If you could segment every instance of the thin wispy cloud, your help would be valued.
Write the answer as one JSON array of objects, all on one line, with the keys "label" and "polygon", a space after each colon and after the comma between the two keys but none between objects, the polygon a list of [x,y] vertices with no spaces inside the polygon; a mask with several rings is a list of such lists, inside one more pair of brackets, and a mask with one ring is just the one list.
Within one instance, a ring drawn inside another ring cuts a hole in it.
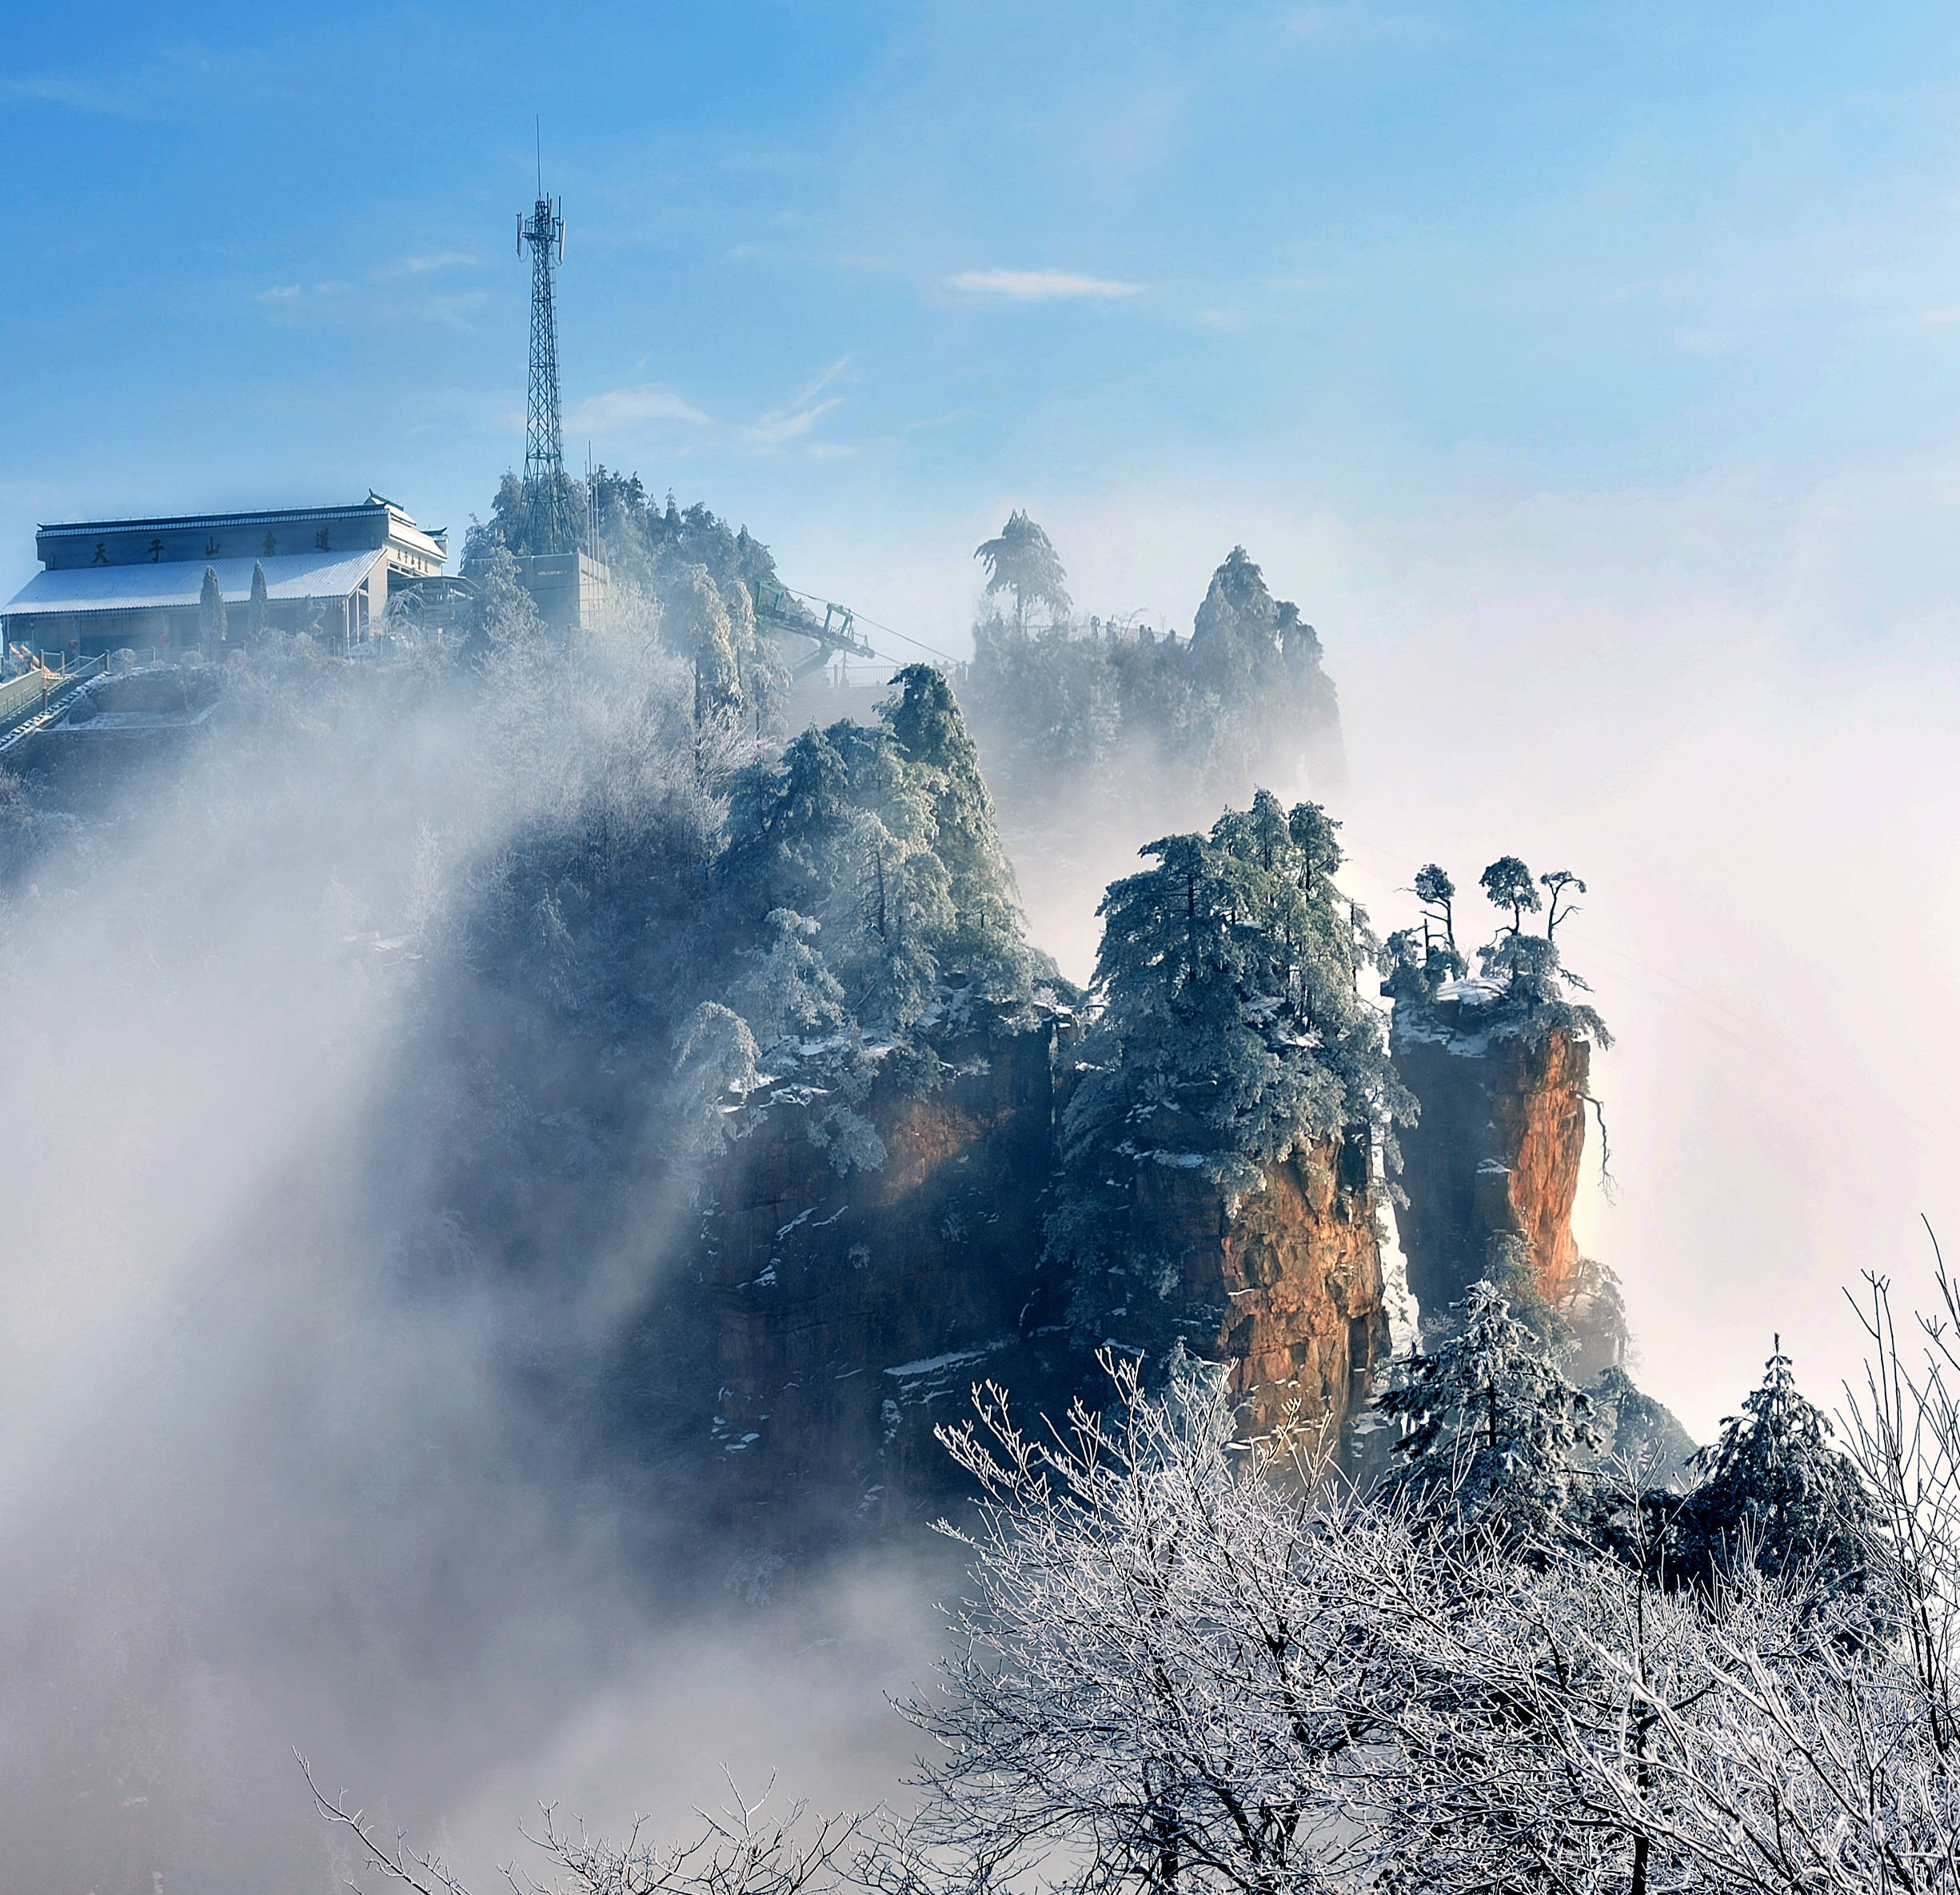
[{"label": "thin wispy cloud", "polygon": [[796,397],[791,405],[799,408],[807,405],[840,377],[848,365],[849,357],[844,357],[837,359],[822,369]]},{"label": "thin wispy cloud", "polygon": [[249,301],[260,306],[269,321],[281,325],[356,322],[373,325],[434,323],[462,333],[473,326],[471,319],[488,300],[482,290],[462,289],[439,292],[429,289],[401,287],[399,269],[377,273],[369,285],[394,283],[395,287],[369,287],[341,280],[322,281],[309,286],[295,284],[273,285],[249,293]]},{"label": "thin wispy cloud", "polygon": [[680,393],[660,384],[652,382],[603,391],[578,403],[565,415],[565,425],[571,429],[598,434],[653,422],[679,422],[701,428],[712,425],[712,417]]},{"label": "thin wispy cloud", "polygon": [[0,99],[19,103],[48,105],[105,116],[134,118],[142,116],[142,93],[126,81],[90,79],[55,74],[0,79]]},{"label": "thin wispy cloud", "polygon": [[1024,302],[1071,300],[1111,300],[1140,293],[1143,285],[1054,269],[1024,270],[989,269],[962,271],[946,279],[946,287],[962,293]]},{"label": "thin wispy cloud", "polygon": [[981,411],[971,406],[961,406],[927,417],[905,423],[902,431],[907,433],[918,433],[956,425],[976,417]]},{"label": "thin wispy cloud", "polygon": [[805,436],[821,417],[842,405],[842,397],[834,397],[805,407],[773,411],[764,415],[744,430],[748,440],[762,446],[780,446]]},{"label": "thin wispy cloud", "polygon": [[274,78],[263,57],[254,52],[216,53],[200,48],[161,50],[135,67],[81,72],[46,71],[0,77],[0,102],[40,106],[130,121],[154,121],[174,115],[187,104],[202,105],[210,90],[242,91],[250,86],[263,94],[270,91]]},{"label": "thin wispy cloud", "polygon": [[345,295],[353,286],[345,281],[328,279],[308,286],[297,284],[273,285],[250,293],[249,301],[266,306],[274,313],[295,313],[301,308],[330,301]]},{"label": "thin wispy cloud", "polygon": [[808,435],[820,418],[843,404],[843,396],[823,394],[847,369],[849,357],[841,357],[828,365],[786,405],[764,413],[743,429],[744,437],[752,445],[767,448],[784,446]]},{"label": "thin wispy cloud", "polygon": [[417,276],[439,273],[454,269],[477,266],[481,260],[472,254],[457,250],[445,250],[429,256],[411,256],[402,260],[390,273]]}]

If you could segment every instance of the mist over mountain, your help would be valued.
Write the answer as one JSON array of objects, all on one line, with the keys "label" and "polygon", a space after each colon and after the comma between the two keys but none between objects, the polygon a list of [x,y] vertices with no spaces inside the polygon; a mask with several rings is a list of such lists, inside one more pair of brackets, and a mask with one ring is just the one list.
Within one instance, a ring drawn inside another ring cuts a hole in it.
[{"label": "mist over mountain", "polygon": [[[35,1181],[15,1205],[14,1319],[4,1342],[6,1774],[22,1790],[13,1859],[42,1881],[321,1889],[361,1867],[359,1837],[312,1808],[289,1747],[479,1876],[531,1796],[562,1792],[614,1831],[638,1809],[673,1832],[714,1760],[837,1805],[890,1803],[849,1876],[960,1877],[959,1825],[1005,1820],[959,1772],[904,1775],[918,1729],[955,1738],[992,1690],[926,1602],[977,1586],[1002,1625],[1028,1602],[999,1592],[1049,1504],[960,1431],[976,1391],[994,1439],[1089,1442],[1044,1467],[1114,1539],[1068,1554],[1106,1577],[1141,1528],[1097,1483],[1168,1427],[1126,1480],[1192,1482],[1193,1536],[1271,1529],[1261,1493],[1319,1493],[1351,1559],[1430,1559],[1448,1597],[1628,1573],[1668,1600],[1732,1573],[1816,1575],[1854,1643],[1886,1585],[1865,1494],[1778,1352],[1764,1388],[1706,1454],[1641,1384],[1619,1275],[1574,1235],[1581,1181],[1608,1159],[1595,1059],[1613,1039],[1570,962],[1583,880],[1500,854],[1470,888],[1425,864],[1384,936],[1351,888],[1331,652],[1238,548],[1216,568],[1188,637],[1076,618],[1060,554],[1025,513],[980,551],[990,588],[970,667],[896,667],[867,720],[820,714],[856,694],[792,680],[799,624],[758,618],[774,561],[753,535],[602,470],[588,493],[617,584],[590,628],[548,626],[524,587],[521,492],[508,481],[465,552],[474,602],[445,618],[403,612],[357,649],[274,630],[86,684],[5,778],[1,956],[26,1007],[0,1055]],[[1100,937],[1092,979],[1068,979],[1044,942]],[[950,1696],[886,1710],[951,1650]],[[1131,1824],[1118,1795],[1064,1820]],[[608,1857],[595,1889],[653,1871]]]},{"label": "mist over mountain", "polygon": [[1066,588],[1066,567],[1039,525],[1019,511],[976,555],[987,568],[983,612],[972,627],[974,656],[962,685],[1013,855],[1032,908],[1058,932],[1050,945],[1084,971],[1095,958],[1094,928],[1076,898],[1085,881],[1100,886],[1124,872],[1146,836],[1210,824],[1220,808],[1267,788],[1284,796],[1338,792],[1344,768],[1337,697],[1318,636],[1293,603],[1275,600],[1243,547],[1235,547],[1216,570],[1188,633],[1122,616],[1077,616]]}]

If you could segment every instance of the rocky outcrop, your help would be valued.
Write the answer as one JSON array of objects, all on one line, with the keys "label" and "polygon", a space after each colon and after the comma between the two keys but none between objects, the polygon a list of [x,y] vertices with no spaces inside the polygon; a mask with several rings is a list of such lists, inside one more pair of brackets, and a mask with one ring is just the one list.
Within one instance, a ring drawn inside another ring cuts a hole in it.
[{"label": "rocky outcrop", "polygon": [[1479,982],[1463,982],[1424,1003],[1399,1002],[1391,1042],[1396,1071],[1421,1104],[1419,1123],[1400,1138],[1405,1160],[1398,1226],[1411,1288],[1427,1323],[1442,1317],[1479,1277],[1509,1278],[1561,1316],[1579,1342],[1577,1370],[1589,1375],[1619,1357],[1625,1333],[1610,1274],[1579,1255],[1571,1221],[1584,1159],[1591,1046],[1566,1025],[1537,1030],[1528,1016],[1513,1019],[1499,991]]},{"label": "rocky outcrop", "polygon": [[1247,1435],[1268,1434],[1294,1411],[1301,1422],[1323,1430],[1330,1445],[1339,1445],[1367,1398],[1370,1375],[1388,1355],[1388,1330],[1367,1145],[1364,1139],[1346,1143],[1331,1139],[1266,1170],[1264,1185],[1233,1203],[1200,1171],[1145,1163],[1137,1167],[1132,1227],[1181,1263],[1177,1292],[1196,1317],[1200,1352],[1226,1364],[1228,1388],[1240,1403],[1241,1427]]},{"label": "rocky outcrop", "polygon": [[[964,1417],[973,1383],[991,1378],[1010,1388],[1018,1410],[1059,1414],[1077,1390],[1101,1386],[1089,1337],[1070,1334],[1063,1319],[1065,1287],[1043,1271],[1043,1223],[1061,1087],[1053,1023],[1013,1031],[996,1020],[940,1047],[946,1083],[923,1092],[898,1079],[876,1086],[863,1108],[885,1148],[883,1164],[840,1175],[810,1135],[809,1107],[790,1095],[764,1103],[721,1162],[702,1223],[703,1268],[719,1384],[710,1430],[721,1491],[752,1542],[765,1544],[889,1522],[946,1504],[952,1473],[932,1428]],[[1135,1171],[1131,1227],[1176,1264],[1163,1291],[1195,1353],[1224,1363],[1247,1434],[1267,1434],[1293,1414],[1340,1448],[1389,1346],[1367,1144],[1331,1139],[1267,1169],[1263,1186],[1234,1200],[1198,1169],[1144,1163]]]},{"label": "rocky outcrop", "polygon": [[1053,1136],[1052,1025],[1015,1031],[993,1019],[941,1046],[945,1083],[925,1091],[895,1079],[876,1086],[863,1109],[885,1147],[883,1164],[840,1175],[809,1135],[808,1107],[789,1099],[763,1104],[747,1135],[730,1145],[717,1175],[702,1234],[720,1386],[711,1427],[727,1493],[755,1538],[791,1538],[881,1518],[944,1494],[947,1466],[932,1428],[965,1414],[972,1383],[992,1376],[1027,1395],[1047,1374],[1026,1319],[1041,1250],[1040,1199],[1051,1170]]},{"label": "rocky outcrop", "polygon": [[[703,1271],[718,1390],[709,1430],[723,1494],[761,1542],[896,1519],[945,1504],[951,1472],[932,1430],[963,1415],[976,1381],[1003,1382],[1023,1411],[1058,1414],[1076,1389],[1098,1386],[1091,1355],[1100,1341],[1129,1346],[1142,1336],[1136,1297],[1150,1297],[1154,1352],[1172,1335],[1224,1367],[1247,1435],[1267,1434],[1289,1417],[1321,1427],[1351,1464],[1371,1379],[1391,1352],[1373,1165],[1365,1135],[1326,1139],[1267,1168],[1257,1188],[1233,1195],[1202,1166],[1138,1154],[1118,1199],[1130,1252],[1147,1259],[1106,1314],[1086,1324],[1043,1260],[1046,1194],[1055,1173],[1057,1115],[1071,1074],[1052,1019],[1031,1026],[979,1010],[958,1034],[937,1034],[938,1082],[921,1085],[916,1063],[877,1082],[860,1108],[884,1147],[883,1163],[840,1173],[812,1131],[812,1104],[793,1087],[761,1098],[719,1164],[701,1227]],[[1420,1121],[1404,1134],[1399,1231],[1411,1290],[1433,1323],[1480,1277],[1495,1275],[1554,1313],[1577,1344],[1568,1370],[1587,1380],[1623,1354],[1625,1331],[1611,1275],[1579,1255],[1571,1221],[1585,1155],[1591,1043],[1567,1024],[1535,1031],[1506,1012],[1497,990],[1467,981],[1419,1005],[1398,1005],[1392,1044],[1397,1071],[1421,1103]]]}]

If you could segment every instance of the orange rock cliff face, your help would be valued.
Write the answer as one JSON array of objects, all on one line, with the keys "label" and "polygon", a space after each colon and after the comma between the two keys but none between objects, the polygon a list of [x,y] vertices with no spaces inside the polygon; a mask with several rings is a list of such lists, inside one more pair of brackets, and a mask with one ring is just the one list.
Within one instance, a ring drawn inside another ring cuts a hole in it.
[{"label": "orange rock cliff face", "polygon": [[1020,1393],[1049,1378],[1025,1338],[1041,1247],[1040,1212],[1053,1153],[1052,1027],[1015,1034],[984,1026],[970,1043],[941,1049],[964,1071],[922,1096],[880,1082],[864,1107],[886,1147],[882,1165],[840,1175],[809,1137],[804,1107],[772,1103],[723,1156],[703,1222],[703,1278],[710,1298],[720,1386],[712,1426],[726,1496],[763,1538],[878,1522],[944,1491],[945,1458],[932,1429],[968,1414],[972,1385],[991,1377]]},{"label": "orange rock cliff face", "polygon": [[1397,1212],[1409,1283],[1426,1323],[1444,1315],[1476,1279],[1503,1269],[1505,1250],[1523,1245],[1532,1287],[1544,1302],[1566,1315],[1580,1336],[1579,1370],[1593,1373],[1621,1352],[1616,1315],[1599,1300],[1601,1273],[1581,1256],[1571,1225],[1585,1155],[1591,1047],[1585,1039],[1561,1027],[1536,1037],[1491,1027],[1474,987],[1467,999],[1397,1007],[1391,1051],[1399,1075],[1421,1104],[1419,1122],[1400,1135],[1406,1167],[1399,1182],[1408,1201]]},{"label": "orange rock cliff face", "polygon": [[1133,1197],[1136,1223],[1182,1260],[1176,1291],[1188,1309],[1203,1315],[1210,1346],[1199,1351],[1227,1365],[1227,1388],[1238,1402],[1242,1433],[1267,1434],[1293,1410],[1301,1422],[1323,1428],[1331,1444],[1339,1444],[1367,1398],[1371,1374],[1388,1354],[1388,1332],[1367,1143],[1329,1139],[1266,1170],[1265,1184],[1232,1203],[1201,1171],[1140,1164]]}]

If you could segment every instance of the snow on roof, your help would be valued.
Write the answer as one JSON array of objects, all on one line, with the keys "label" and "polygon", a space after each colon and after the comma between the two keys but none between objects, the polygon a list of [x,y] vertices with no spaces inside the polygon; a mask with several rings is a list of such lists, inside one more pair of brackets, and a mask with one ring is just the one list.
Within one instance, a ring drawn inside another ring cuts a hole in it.
[{"label": "snow on roof", "polygon": [[215,568],[220,590],[228,607],[249,600],[253,565],[263,566],[270,600],[343,597],[357,588],[385,554],[384,548],[340,553],[315,553],[277,556],[82,567],[42,571],[0,610],[7,616],[195,606],[200,599],[206,567]]}]

